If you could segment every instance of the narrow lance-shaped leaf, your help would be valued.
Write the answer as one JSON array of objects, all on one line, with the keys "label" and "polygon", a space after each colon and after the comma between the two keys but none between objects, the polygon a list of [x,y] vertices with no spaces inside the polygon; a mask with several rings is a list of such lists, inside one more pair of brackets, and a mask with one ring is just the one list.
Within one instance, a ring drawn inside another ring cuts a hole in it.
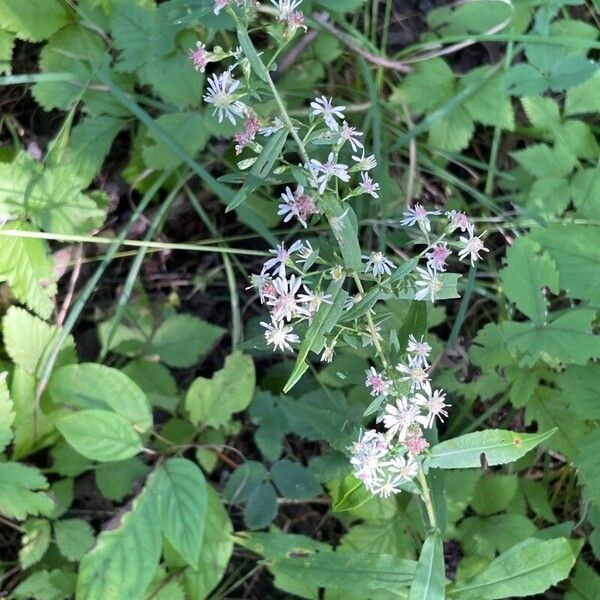
[{"label": "narrow lance-shaped leaf", "polygon": [[441,536],[438,532],[427,537],[423,545],[414,576],[410,589],[409,600],[445,600],[445,575],[443,549]]},{"label": "narrow lance-shaped leaf", "polygon": [[557,428],[546,432],[533,434],[511,432],[507,430],[489,430],[467,434],[441,443],[434,446],[426,462],[428,467],[450,469],[481,467],[482,454],[488,465],[493,466],[513,462],[553,435]]}]

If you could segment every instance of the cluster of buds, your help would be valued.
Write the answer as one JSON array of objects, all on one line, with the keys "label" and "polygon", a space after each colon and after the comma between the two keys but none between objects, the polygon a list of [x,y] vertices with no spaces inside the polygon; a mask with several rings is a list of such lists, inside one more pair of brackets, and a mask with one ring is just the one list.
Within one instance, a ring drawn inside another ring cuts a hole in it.
[{"label": "cluster of buds", "polygon": [[408,342],[405,362],[398,363],[391,373],[380,373],[373,367],[366,371],[365,385],[370,394],[383,402],[390,398],[376,420],[383,423],[385,433],[368,429],[351,448],[352,456],[351,461],[355,474],[373,494],[385,497],[398,493],[417,475],[420,467],[420,455],[429,445],[423,434],[423,430],[434,426],[436,419],[442,420],[447,416],[445,394],[440,390],[433,390],[429,376],[430,367],[428,360],[431,350],[430,345],[422,339],[418,340],[411,335]]}]

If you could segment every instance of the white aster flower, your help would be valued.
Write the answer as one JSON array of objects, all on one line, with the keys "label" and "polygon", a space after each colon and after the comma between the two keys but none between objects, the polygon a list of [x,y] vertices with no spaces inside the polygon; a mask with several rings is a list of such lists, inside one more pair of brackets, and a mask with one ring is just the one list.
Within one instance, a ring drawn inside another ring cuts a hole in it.
[{"label": "white aster flower", "polygon": [[400,492],[401,492],[400,484],[402,483],[403,477],[399,475],[393,475],[389,472],[385,478],[386,479],[376,479],[370,487],[371,491],[376,495],[382,498],[387,498]]},{"label": "white aster flower", "polygon": [[273,351],[278,349],[282,351],[286,350],[293,351],[293,350],[290,344],[300,342],[299,337],[293,333],[293,329],[291,325],[285,325],[283,321],[278,321],[272,315],[270,324],[263,322],[260,323],[266,330],[264,335],[268,345],[274,345]]},{"label": "white aster flower", "polygon": [[416,203],[414,207],[408,207],[406,211],[403,214],[405,218],[401,221],[401,225],[406,226],[414,226],[416,222],[426,231],[431,231],[431,224],[429,219],[429,215],[437,215],[441,214],[440,211],[427,211],[420,203]]},{"label": "white aster flower", "polygon": [[344,271],[343,266],[339,265],[335,265],[330,271],[331,276],[334,281],[340,281],[344,276]]},{"label": "white aster flower", "polygon": [[299,299],[295,297],[302,283],[302,279],[292,274],[289,279],[280,277],[276,278],[273,283],[277,294],[274,298],[268,300],[266,304],[272,307],[272,313],[275,319],[279,321],[285,320],[289,321],[294,317],[300,315],[308,315],[307,310],[299,306]]},{"label": "white aster flower", "polygon": [[358,148],[364,148],[362,142],[357,138],[363,136],[363,132],[359,131],[355,128],[350,126],[346,121],[343,121],[342,127],[340,131],[340,139],[342,142],[342,144],[347,141],[350,145],[353,151],[357,152]]},{"label": "white aster flower", "polygon": [[410,455],[406,457],[401,456],[396,457],[387,464],[390,471],[395,473],[403,479],[410,481],[417,475],[419,467],[417,461]]},{"label": "white aster flower", "polygon": [[310,259],[314,252],[314,250],[309,240],[305,240],[301,245],[301,247],[298,251],[298,255],[299,257],[296,262],[299,264],[304,264]]},{"label": "white aster flower", "polygon": [[286,187],[285,191],[281,196],[281,202],[278,207],[279,209],[277,214],[281,216],[285,215],[284,222],[288,222],[295,216],[305,229],[307,226],[307,219],[318,211],[314,200],[304,192],[303,186],[298,185],[293,193],[289,187]]},{"label": "white aster flower", "polygon": [[364,331],[360,333],[363,347],[370,346],[374,344],[375,339],[380,343],[383,339],[381,335],[381,324],[374,324],[372,331],[370,327]]},{"label": "white aster flower", "polygon": [[409,381],[411,385],[411,392],[418,388],[422,388],[429,379],[429,375],[426,367],[420,360],[415,357],[409,357],[408,364],[399,363],[395,367],[397,371],[404,375],[399,379],[402,381]]},{"label": "white aster flower", "polygon": [[375,198],[379,198],[378,190],[380,190],[380,185],[373,180],[366,172],[361,172],[361,181],[359,185],[360,189],[365,193],[370,195]]},{"label": "white aster flower", "polygon": [[383,417],[383,421],[388,433],[391,437],[398,435],[399,440],[402,441],[406,438],[410,428],[417,423],[424,419],[420,414],[419,406],[410,401],[406,396],[401,396],[396,399],[395,404],[386,404]]},{"label": "white aster flower", "polygon": [[323,303],[328,304],[332,304],[332,296],[321,291],[315,292],[311,290],[308,286],[304,285],[303,286],[305,293],[299,295],[298,298],[299,302],[307,304],[307,310],[310,316],[313,316],[318,310]]},{"label": "white aster flower", "polygon": [[292,14],[296,9],[301,4],[302,0],[271,0],[271,2],[279,11],[278,19],[283,21],[289,19]]},{"label": "white aster flower", "polygon": [[220,11],[224,8],[230,4],[230,0],[214,0],[214,13],[215,15],[219,15]]},{"label": "white aster flower", "polygon": [[272,135],[276,132],[283,128],[284,124],[281,118],[275,117],[268,125],[263,127],[259,129],[259,134],[268,137]]},{"label": "white aster flower", "polygon": [[423,300],[429,296],[432,303],[435,301],[436,296],[443,287],[443,283],[438,273],[434,271],[428,266],[426,270],[417,266],[416,270],[420,278],[414,284],[420,289],[416,292],[415,297],[416,300]]},{"label": "white aster flower", "polygon": [[269,259],[264,263],[263,270],[269,270],[279,265],[277,269],[273,270],[281,277],[286,277],[286,263],[293,253],[299,251],[302,247],[302,241],[296,240],[289,249],[285,249],[285,243],[283,242],[276,247],[276,249],[270,249],[269,253],[274,255],[274,257]]},{"label": "white aster flower", "polygon": [[445,394],[440,390],[434,390],[433,392],[429,382],[425,382],[422,387],[420,392],[416,394],[414,400],[416,404],[425,408],[428,412],[426,419],[427,419],[423,424],[426,428],[430,428],[433,426],[436,417],[442,422],[448,416],[448,412],[444,409],[449,406],[445,401]]},{"label": "white aster flower", "polygon": [[460,236],[459,241],[463,244],[463,248],[458,253],[459,258],[462,259],[468,256],[470,257],[471,266],[474,266],[475,261],[481,259],[480,253],[481,251],[488,252],[490,251],[484,246],[481,236],[474,236],[474,228],[472,224],[467,229],[469,237]]},{"label": "white aster flower", "polygon": [[362,294],[358,293],[356,293],[356,294],[348,296],[345,301],[343,307],[344,310],[349,310],[363,298]]},{"label": "white aster flower", "polygon": [[445,216],[449,219],[451,230],[453,231],[458,228],[463,232],[467,231],[470,225],[471,225],[465,213],[463,212],[458,212],[454,210],[445,212]]},{"label": "white aster flower", "polygon": [[363,255],[362,259],[367,261],[365,268],[365,273],[372,271],[373,275],[377,276],[385,274],[391,275],[391,271],[395,266],[393,262],[387,258],[385,256],[382,252],[376,251],[368,255]]},{"label": "white aster flower", "polygon": [[357,162],[357,165],[361,171],[369,171],[377,166],[377,162],[374,155],[365,156],[364,148],[360,157],[355,155],[352,156],[352,159]]},{"label": "white aster flower", "polygon": [[424,341],[422,335],[420,340],[417,340],[413,334],[410,334],[408,340],[407,353],[412,355],[412,358],[418,363],[425,367],[429,366],[427,361],[432,349],[428,343]]},{"label": "white aster flower", "polygon": [[329,345],[325,345],[324,349],[320,358],[321,362],[331,363],[333,359],[334,355],[334,349],[337,342],[335,340]]},{"label": "white aster flower", "polygon": [[350,461],[354,468],[356,476],[370,489],[373,484],[383,475],[384,469],[383,459],[387,453],[389,448],[388,442],[384,436],[375,430],[367,430],[351,447],[352,456]]},{"label": "white aster flower", "polygon": [[316,98],[310,105],[312,109],[310,113],[314,116],[322,116],[325,123],[330,130],[335,131],[339,131],[339,125],[336,120],[336,117],[342,120],[344,119],[343,111],[345,110],[345,106],[333,106],[332,102],[332,98],[328,99],[323,95],[323,96]]},{"label": "white aster flower", "polygon": [[205,102],[214,106],[214,110],[213,115],[218,114],[219,124],[225,116],[234,126],[236,122],[236,116],[243,117],[246,112],[246,106],[240,101],[236,99],[234,94],[239,86],[239,81],[235,80],[230,69],[218,76],[213,74],[208,80],[208,90],[203,98]]},{"label": "white aster flower", "polygon": [[309,169],[316,177],[316,182],[320,193],[323,193],[330,179],[335,176],[342,181],[347,182],[351,179],[348,173],[348,165],[337,163],[333,152],[330,151],[327,162],[323,163],[315,159],[311,159],[309,165]]}]

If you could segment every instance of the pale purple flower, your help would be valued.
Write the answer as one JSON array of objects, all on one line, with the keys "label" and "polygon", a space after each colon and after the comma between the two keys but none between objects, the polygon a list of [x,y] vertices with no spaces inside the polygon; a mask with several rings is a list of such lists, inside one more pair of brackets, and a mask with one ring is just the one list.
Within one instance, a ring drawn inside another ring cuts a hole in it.
[{"label": "pale purple flower", "polygon": [[430,252],[425,255],[427,259],[427,266],[436,271],[446,271],[446,260],[451,255],[451,251],[445,242],[443,242],[433,246]]},{"label": "pale purple flower", "polygon": [[280,117],[274,117],[268,125],[263,127],[259,129],[259,134],[264,135],[262,136],[268,137],[272,135],[276,132],[283,128],[284,124]]},{"label": "pale purple flower", "polygon": [[254,273],[251,277],[251,285],[247,289],[254,289],[258,291],[261,304],[264,304],[267,299],[275,297],[277,293],[271,276],[267,273],[263,271],[258,275]]},{"label": "pale purple flower", "polygon": [[363,255],[362,259],[367,261],[364,269],[365,273],[372,271],[373,275],[377,276],[385,274],[391,275],[391,270],[395,267],[394,263],[390,260],[381,252],[376,251],[368,255]]},{"label": "pale purple flower", "polygon": [[427,211],[420,203],[416,203],[414,207],[408,207],[406,211],[403,214],[405,218],[401,221],[401,225],[406,226],[413,226],[417,223],[428,232],[431,231],[431,224],[429,219],[429,215],[437,215],[441,214],[440,211]]},{"label": "pale purple flower", "polygon": [[432,348],[427,342],[423,341],[423,335],[420,340],[417,340],[413,334],[410,334],[408,340],[407,353],[412,355],[412,358],[425,367],[429,366],[427,360],[431,352]]},{"label": "pale purple flower", "polygon": [[395,368],[401,374],[400,381],[409,381],[411,386],[411,391],[422,388],[429,379],[429,375],[427,371],[427,367],[423,365],[421,361],[415,357],[409,357],[408,364],[398,363]]},{"label": "pale purple flower", "polygon": [[363,294],[357,293],[356,294],[348,296],[345,301],[343,307],[344,310],[349,310],[364,297],[361,295]]},{"label": "pale purple flower", "polygon": [[319,212],[313,199],[304,192],[303,186],[298,185],[293,193],[289,187],[286,187],[285,191],[281,196],[282,201],[279,205],[278,215],[285,215],[284,222],[290,221],[293,217],[297,218],[305,229],[307,226],[307,219],[313,214]]},{"label": "pale purple flower", "polygon": [[420,414],[419,406],[413,403],[405,396],[401,396],[396,399],[395,404],[386,404],[383,419],[384,424],[390,436],[398,435],[399,440],[403,441],[406,437],[409,430],[413,425],[421,421],[423,418]]},{"label": "pale purple flower", "polygon": [[343,182],[347,182],[351,179],[348,173],[348,166],[344,164],[338,164],[334,155],[333,152],[329,153],[327,162],[323,163],[315,159],[310,160],[309,168],[312,173],[316,175],[316,180],[320,194],[323,193],[330,179],[335,176]]},{"label": "pale purple flower", "polygon": [[336,117],[340,119],[344,119],[343,111],[345,110],[345,106],[334,106],[332,103],[332,98],[328,99],[324,96],[322,96],[315,99],[310,105],[312,108],[311,113],[313,116],[317,116],[321,115],[323,118],[325,123],[330,130],[335,131],[339,131],[339,125],[336,120]]},{"label": "pale purple flower", "polygon": [[391,383],[383,375],[379,374],[372,365],[369,370],[366,371],[367,376],[365,382],[365,386],[370,389],[370,394],[375,397],[383,396],[385,397],[388,393]]},{"label": "pale purple flower", "polygon": [[356,476],[370,489],[383,473],[383,458],[387,454],[389,447],[387,440],[383,435],[374,430],[367,430],[351,447],[352,456],[350,461],[354,468]]},{"label": "pale purple flower", "polygon": [[474,266],[475,261],[481,259],[480,252],[490,252],[484,245],[481,236],[474,236],[474,228],[471,223],[467,230],[469,237],[460,236],[459,241],[463,244],[463,248],[458,253],[458,255],[461,260],[469,255],[470,259],[471,265]]},{"label": "pale purple flower", "polygon": [[470,223],[465,213],[453,210],[445,212],[445,216],[450,220],[450,226],[452,230],[459,229],[464,232],[470,227]]},{"label": "pale purple flower", "polygon": [[282,351],[293,351],[293,350],[290,344],[300,342],[299,337],[293,333],[293,329],[291,325],[285,325],[283,321],[278,321],[272,315],[270,324],[263,322],[259,323],[266,329],[264,335],[268,345],[274,345],[273,351],[279,349]]},{"label": "pale purple flower", "polygon": [[304,291],[305,293],[299,295],[298,299],[300,303],[307,304],[307,310],[310,316],[313,316],[318,310],[323,303],[328,304],[332,304],[332,296],[321,291],[315,292],[303,284]]},{"label": "pale purple flower", "polygon": [[234,141],[237,142],[235,146],[236,155],[239,155],[248,144],[253,141],[260,128],[260,121],[255,112],[251,109],[247,109],[246,114],[247,114],[243,130],[234,134]]},{"label": "pale purple flower", "polygon": [[375,198],[379,198],[378,192],[380,188],[379,184],[373,181],[373,179],[365,172],[361,172],[361,181],[359,185],[360,189],[365,193],[370,195]]},{"label": "pale purple flower", "polygon": [[410,435],[405,439],[404,443],[409,453],[414,456],[421,454],[425,449],[429,447],[429,444],[425,438],[421,435],[419,429],[419,433],[415,435]]},{"label": "pale purple flower", "polygon": [[340,139],[342,143],[348,141],[353,151],[356,152],[360,148],[364,148],[362,142],[357,138],[363,136],[363,132],[357,130],[356,128],[352,127],[344,120],[340,132]]},{"label": "pale purple flower", "polygon": [[219,124],[225,116],[234,126],[236,122],[236,116],[243,117],[246,113],[247,109],[245,105],[234,97],[235,92],[239,86],[239,81],[235,80],[230,69],[218,76],[213,74],[208,80],[208,90],[203,98],[205,102],[214,106],[214,110],[213,115],[218,114]]},{"label": "pale purple flower", "polygon": [[302,246],[302,241],[296,240],[289,249],[285,249],[285,241],[278,245],[277,245],[276,249],[270,249],[269,252],[275,256],[269,259],[264,263],[263,270],[269,270],[278,265],[278,268],[275,270],[280,277],[285,277],[286,273],[286,263],[293,253],[301,250]]},{"label": "pale purple flower", "polygon": [[425,382],[422,387],[420,392],[416,394],[414,400],[416,404],[425,408],[428,412],[424,426],[430,429],[433,425],[436,417],[443,422],[444,418],[448,416],[448,412],[444,409],[449,406],[445,401],[445,394],[440,390],[434,390],[433,392],[429,382]]},{"label": "pale purple flower", "polygon": [[403,479],[410,481],[417,475],[419,467],[417,461],[410,455],[408,456],[399,456],[393,459],[388,463],[388,467],[391,472],[395,473]]},{"label": "pale purple flower", "polygon": [[307,315],[307,310],[299,306],[299,300],[296,296],[302,283],[301,278],[291,275],[289,279],[282,277],[278,277],[273,282],[277,293],[276,297],[268,300],[266,304],[272,307],[272,314],[277,321],[284,320],[290,321],[294,317],[300,315]]},{"label": "pale purple flower", "polygon": [[199,41],[196,44],[196,50],[189,50],[189,56],[193,64],[196,71],[204,72],[206,67],[208,63],[214,60],[214,54],[206,50],[206,45]]},{"label": "pale purple flower", "polygon": [[221,12],[220,11],[230,4],[230,0],[214,0],[214,14],[217,15]]},{"label": "pale purple flower", "polygon": [[377,163],[376,159],[374,155],[366,156],[363,148],[361,156],[353,155],[352,158],[357,164],[357,165],[361,171],[368,171],[376,167]]},{"label": "pale purple flower", "polygon": [[438,273],[434,271],[428,266],[426,270],[417,266],[416,270],[420,277],[414,284],[419,288],[415,295],[415,300],[423,300],[429,296],[432,303],[435,301],[436,296],[443,287],[443,283]]},{"label": "pale purple flower", "polygon": [[310,259],[314,252],[314,250],[309,240],[305,240],[305,241],[301,243],[301,247],[297,251],[299,257],[296,262],[303,265]]}]

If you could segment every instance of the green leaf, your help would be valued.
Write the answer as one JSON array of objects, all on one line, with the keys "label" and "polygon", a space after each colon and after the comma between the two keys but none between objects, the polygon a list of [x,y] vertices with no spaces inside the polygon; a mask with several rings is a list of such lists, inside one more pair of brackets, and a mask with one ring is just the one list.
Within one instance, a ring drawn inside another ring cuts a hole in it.
[{"label": "green leaf", "polygon": [[169,317],[159,326],[152,339],[151,352],[155,352],[165,364],[172,367],[185,368],[195,365],[201,357],[208,353],[209,351],[224,334],[225,330],[191,315],[181,314]]},{"label": "green leaf", "polygon": [[539,325],[545,322],[547,315],[547,303],[542,288],[547,287],[556,295],[559,291],[559,275],[553,262],[547,255],[538,255],[540,248],[538,244],[527,238],[521,237],[516,240],[507,252],[507,265],[500,273],[505,295],[516,305],[519,310]]},{"label": "green leaf", "polygon": [[130,509],[108,528],[99,535],[93,549],[85,554],[80,564],[76,598],[80,600],[106,600],[141,599],[152,581],[159,563],[162,543],[162,534],[157,502],[156,474],[149,477],[145,487],[135,500]]},{"label": "green leaf", "polygon": [[48,482],[41,472],[36,468],[13,462],[0,463],[0,514],[10,518],[22,520],[28,515],[45,515],[53,510],[54,504],[49,496],[41,490],[48,490]]},{"label": "green leaf", "polygon": [[273,134],[268,140],[264,146],[262,151],[254,163],[248,175],[241,188],[237,191],[232,199],[227,206],[227,212],[233,210],[243,203],[251,193],[264,183],[276,162],[282,158],[282,153],[288,134],[288,129],[284,127]]},{"label": "green leaf", "polygon": [[94,470],[95,481],[98,488],[105,498],[118,502],[122,501],[125,497],[133,492],[135,482],[144,479],[148,473],[149,467],[137,457],[123,461],[115,462],[110,462],[98,465]]},{"label": "green leaf", "polygon": [[576,557],[568,540],[563,538],[548,540],[529,539],[515,546],[495,559],[483,573],[466,582],[454,586],[452,597],[456,595],[462,600],[490,600],[539,594],[568,576]]},{"label": "green leaf", "polygon": [[465,108],[458,106],[451,111],[444,117],[431,124],[429,131],[428,141],[431,146],[436,149],[445,150],[449,152],[457,152],[467,147],[474,132],[475,127],[471,117]]},{"label": "green leaf", "polygon": [[596,363],[590,363],[583,366],[569,365],[559,376],[557,383],[561,390],[562,399],[568,404],[568,410],[572,412],[581,419],[600,419],[600,404],[598,401],[598,389],[600,389],[600,365]]},{"label": "green leaf", "polygon": [[62,417],[57,421],[56,426],[69,444],[81,454],[87,458],[101,462],[110,462],[131,458],[140,452],[143,446],[140,438],[131,424],[123,416],[99,408],[79,411]]},{"label": "green leaf", "polygon": [[326,193],[321,198],[321,204],[339,246],[345,268],[351,271],[363,271],[363,266],[361,255],[361,251],[358,240],[358,223],[356,215],[352,208],[347,203],[343,204],[340,202],[331,194]]},{"label": "green leaf", "polygon": [[598,205],[598,197],[600,197],[600,169],[584,169],[576,173],[571,181],[571,191],[573,202],[580,217],[591,219],[600,219],[600,208]]},{"label": "green leaf", "polygon": [[146,395],[153,406],[157,406],[170,413],[174,413],[179,403],[177,383],[175,379],[167,367],[160,363],[142,359],[131,361],[125,365],[122,370],[129,378],[135,382]]},{"label": "green leaf", "polygon": [[367,520],[357,525],[353,525],[347,533],[341,539],[338,549],[357,552],[366,552],[374,554],[387,554],[403,558],[412,558],[415,554],[414,540],[408,533],[405,525],[400,517],[395,516],[390,519]]},{"label": "green leaf", "polygon": [[591,322],[595,319],[596,311],[587,309],[570,309],[569,311],[539,326],[532,323],[510,322],[504,322],[502,326],[505,337],[505,343],[511,354],[524,353],[520,364],[532,366],[541,357],[547,357],[552,361],[559,361],[577,364],[584,364],[588,359],[600,357],[600,336],[592,335],[591,328]]},{"label": "green leaf", "polygon": [[513,462],[553,435],[556,429],[547,432],[531,434],[523,433],[517,433],[507,430],[491,429],[485,431],[470,433],[434,445],[425,463],[431,468],[455,469],[460,468],[480,468],[483,454],[485,457],[487,464],[491,466]]},{"label": "green leaf", "polygon": [[52,373],[48,386],[50,394],[55,403],[59,405],[63,404],[80,409],[100,409],[111,410],[128,420],[137,431],[145,431],[151,428],[153,423],[151,409],[148,399],[139,387],[121,371],[95,363],[82,363],[66,365],[57,369]]},{"label": "green leaf", "polygon": [[[177,142],[186,153],[193,157],[204,148],[209,138],[209,133],[204,116],[200,112],[180,112],[162,115],[156,119],[156,124],[160,127]],[[147,166],[158,170],[171,170],[182,164],[182,160],[167,144],[150,133],[151,143],[144,145],[142,153]]]},{"label": "green leaf", "polygon": [[321,487],[312,473],[302,465],[290,461],[286,459],[278,460],[272,467],[270,471],[273,482],[283,496],[287,498],[304,500],[313,498],[317,496],[321,493]]},{"label": "green leaf", "polygon": [[13,50],[15,42],[15,35],[7,31],[0,30],[0,74],[11,74],[11,65]]},{"label": "green leaf", "polygon": [[503,83],[502,78],[499,74],[488,76],[489,66],[472,69],[461,80],[461,86],[467,86],[487,76],[488,80],[472,95],[464,101],[463,106],[474,121],[490,126],[497,126],[512,131],[514,127],[514,117],[512,105]]},{"label": "green leaf", "polygon": [[0,373],[0,453],[4,451],[12,439],[12,427],[15,419],[14,404],[10,397],[6,380],[7,376],[7,372]]},{"label": "green leaf", "polygon": [[316,353],[320,353],[325,344],[325,336],[336,324],[342,313],[344,304],[347,294],[342,288],[344,280],[343,278],[337,281],[332,280],[325,293],[331,296],[331,304],[322,303],[314,317],[305,335],[299,350],[294,368],[283,389],[283,393],[288,393],[291,388],[298,382],[304,372],[308,369],[308,365],[306,361],[310,351]]},{"label": "green leaf", "polygon": [[[47,246],[42,240],[3,236],[0,246],[0,281],[6,281],[15,297],[33,311],[43,318],[49,318],[54,307],[53,299],[56,293],[56,286],[54,282],[53,266]],[[32,227],[23,223],[13,223],[0,226],[0,230],[12,230],[35,231]]]},{"label": "green leaf", "polygon": [[354,473],[349,473],[342,481],[336,496],[333,508],[333,512],[341,512],[357,508],[372,498],[372,494],[369,492],[361,481],[357,479]]},{"label": "green leaf", "polygon": [[596,600],[600,595],[600,575],[584,561],[580,559],[577,564],[574,575],[570,579],[570,591],[564,596],[565,600]]},{"label": "green leaf", "polygon": [[317,4],[327,10],[333,12],[349,12],[356,9],[360,8],[368,0],[345,0],[343,5],[339,4],[338,0],[316,0]]},{"label": "green leaf", "polygon": [[2,28],[15,33],[21,39],[33,42],[39,42],[44,41],[70,21],[70,16],[67,7],[58,0],[30,0],[25,4],[20,0],[0,0],[0,21]]},{"label": "green leaf", "polygon": [[248,498],[244,512],[244,522],[249,529],[261,529],[270,524],[277,514],[277,498],[275,490],[271,483],[263,482],[257,486]]},{"label": "green leaf", "polygon": [[53,526],[55,539],[60,552],[68,561],[79,561],[91,549],[94,544],[95,538],[93,529],[88,522],[78,518],[73,518],[56,521]]},{"label": "green leaf", "polygon": [[522,63],[510,67],[506,72],[503,78],[505,87],[510,94],[520,96],[540,95],[548,88],[548,77],[543,73],[531,65]]},{"label": "green leaf", "polygon": [[22,540],[22,545],[18,553],[20,565],[22,569],[27,569],[41,560],[50,545],[51,532],[50,523],[47,519],[33,519],[23,523],[24,534]]},{"label": "green leaf", "polygon": [[445,581],[444,558],[442,542],[441,536],[437,533],[427,536],[424,542],[410,589],[409,600],[445,600]]},{"label": "green leaf", "polygon": [[560,59],[554,63],[550,71],[549,78],[549,88],[554,91],[559,91],[579,85],[591,78],[597,72],[597,65],[592,61],[584,57],[572,56],[568,56]]},{"label": "green leaf", "polygon": [[268,478],[268,473],[263,464],[256,461],[246,461],[235,470],[230,476],[223,491],[223,498],[229,502],[242,502],[247,500],[252,493],[262,483]]},{"label": "green leaf", "polygon": [[566,115],[570,115],[588,113],[595,113],[600,112],[600,72],[596,71],[594,75],[584,83],[571,88],[567,91],[564,110]]},{"label": "green leaf", "polygon": [[563,146],[556,145],[552,148],[545,144],[533,144],[522,150],[510,153],[513,158],[529,173],[534,176],[541,179],[551,174],[554,176],[568,176],[572,170],[576,160],[571,151]]},{"label": "green leaf", "polygon": [[254,438],[257,445],[263,456],[269,460],[274,461],[280,457],[283,449],[282,437],[292,429],[284,412],[278,404],[278,398],[269,392],[264,392],[258,391],[250,407],[250,415],[253,421],[258,427],[254,434]]},{"label": "green leaf", "polygon": [[600,481],[598,477],[598,458],[600,451],[600,429],[596,428],[585,437],[579,441],[578,448],[578,453],[574,460],[575,465],[578,469],[580,480],[585,485],[587,497],[598,506],[600,506]]},{"label": "green leaf", "polygon": [[248,407],[254,394],[255,384],[255,371],[252,359],[238,351],[237,351],[226,358],[224,367],[212,375],[212,380],[200,377],[193,381],[186,395],[185,406],[193,423],[208,425],[215,428],[228,423],[234,413],[239,412]]},{"label": "green leaf", "polygon": [[543,483],[529,479],[521,478],[519,481],[519,487],[522,491],[526,499],[527,503],[538,516],[551,523],[556,523],[557,520],[554,514],[549,501],[550,491],[545,483]]},{"label": "green leaf", "polygon": [[14,590],[12,597],[18,600],[30,600],[34,598],[37,600],[66,600],[73,597],[75,590],[75,574],[56,569],[52,571],[43,569],[34,572]]},{"label": "green leaf", "polygon": [[527,117],[534,127],[546,130],[550,132],[554,132],[560,128],[561,124],[560,111],[558,105],[554,99],[548,97],[532,96],[522,98],[521,101]]},{"label": "green leaf", "polygon": [[254,72],[263,82],[268,83],[270,77],[266,68],[256,50],[246,30],[240,24],[237,29],[237,35],[240,46],[251,67]]},{"label": "green leaf", "polygon": [[480,515],[489,515],[506,510],[510,502],[517,492],[517,475],[512,475],[494,474],[496,475],[486,476],[481,478],[476,485],[474,493],[470,503],[473,509]]},{"label": "green leaf", "polygon": [[543,217],[554,217],[562,214],[568,206],[570,201],[570,189],[568,180],[563,177],[554,177],[550,176],[534,181],[529,191],[527,202],[528,206],[535,208]]},{"label": "green leaf", "polygon": [[204,529],[207,513],[207,486],[203,475],[199,467],[187,459],[181,458],[173,458],[164,462],[157,471],[158,501],[161,522],[165,536],[185,561],[193,568],[197,568],[204,535]]}]

